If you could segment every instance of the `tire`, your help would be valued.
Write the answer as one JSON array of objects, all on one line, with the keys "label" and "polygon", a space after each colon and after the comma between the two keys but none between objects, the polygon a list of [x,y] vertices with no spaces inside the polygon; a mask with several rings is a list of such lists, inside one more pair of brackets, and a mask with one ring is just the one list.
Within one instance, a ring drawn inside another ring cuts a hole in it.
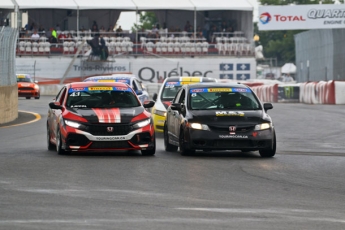
[{"label": "tire", "polygon": [[62,146],[61,133],[59,129],[57,130],[56,145],[56,149],[58,154],[60,155],[64,155],[68,154],[68,151],[64,151],[66,150],[62,149]]},{"label": "tire", "polygon": [[49,127],[47,123],[47,144],[48,150],[51,150],[49,151],[56,149],[55,145],[50,142],[51,137]]},{"label": "tire", "polygon": [[153,148],[146,150],[141,150],[142,155],[145,156],[153,156],[155,154],[156,148],[156,140],[154,136],[154,144]]},{"label": "tire", "polygon": [[273,142],[272,147],[265,149],[259,150],[260,156],[264,158],[269,158],[274,156],[276,152],[276,135],[274,130],[273,140],[272,140]]},{"label": "tire", "polygon": [[182,128],[180,129],[181,131],[180,130],[179,141],[179,146],[181,155],[182,155],[186,156],[191,155],[195,153],[195,150],[193,150],[186,148],[184,136],[184,132]]},{"label": "tire", "polygon": [[36,97],[34,98],[36,99],[40,99],[40,94]]},{"label": "tire", "polygon": [[26,99],[31,99],[31,97],[26,97]]},{"label": "tire", "polygon": [[169,152],[173,152],[177,151],[178,147],[178,146],[173,145],[169,143],[169,137],[167,127],[165,123],[164,130],[164,141],[165,151]]}]

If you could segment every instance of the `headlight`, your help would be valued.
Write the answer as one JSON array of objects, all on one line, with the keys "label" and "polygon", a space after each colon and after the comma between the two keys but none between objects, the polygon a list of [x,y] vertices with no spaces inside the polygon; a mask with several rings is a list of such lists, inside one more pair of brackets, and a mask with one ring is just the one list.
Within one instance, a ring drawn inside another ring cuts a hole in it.
[{"label": "headlight", "polygon": [[270,123],[264,123],[256,125],[254,130],[263,130],[268,129],[272,126],[271,125]]},{"label": "headlight", "polygon": [[150,124],[150,119],[146,119],[146,120],[139,122],[133,125],[134,128],[141,128]]},{"label": "headlight", "polygon": [[71,127],[76,128],[78,128],[82,125],[80,124],[79,123],[67,120],[65,120],[65,124]]},{"label": "headlight", "polygon": [[208,131],[210,130],[208,126],[204,124],[196,123],[190,123],[190,127],[194,129],[203,130],[208,130]]},{"label": "headlight", "polygon": [[166,117],[166,111],[156,110],[155,109],[154,114],[158,114],[157,115]]},{"label": "headlight", "polygon": [[39,86],[37,85],[34,86],[35,89],[39,89]]}]

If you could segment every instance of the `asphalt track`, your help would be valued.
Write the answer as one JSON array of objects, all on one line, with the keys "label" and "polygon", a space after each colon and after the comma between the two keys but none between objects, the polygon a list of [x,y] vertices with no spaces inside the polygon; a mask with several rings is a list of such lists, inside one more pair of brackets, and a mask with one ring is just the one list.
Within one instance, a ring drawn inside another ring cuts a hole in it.
[{"label": "asphalt track", "polygon": [[260,230],[295,229],[310,229],[315,230],[334,229],[345,230],[345,143],[343,135],[345,128],[345,105],[335,105],[274,104],[274,109],[268,112],[273,118],[276,129],[278,143],[276,157],[268,159],[260,158],[257,152],[242,153],[237,151],[227,151],[207,153],[199,153],[193,156],[182,156],[177,152],[164,152],[162,135],[157,135],[157,150],[155,156],[149,157],[141,156],[140,152],[122,152],[114,153],[57,155],[55,151],[48,151],[46,145],[45,123],[48,104],[53,97],[43,97],[39,100],[19,100],[19,111],[29,111],[35,114],[19,113],[19,118],[10,124],[3,124],[0,130],[0,229],[58,229],[86,230],[101,229],[174,229],[178,230],[183,229],[256,229]]}]

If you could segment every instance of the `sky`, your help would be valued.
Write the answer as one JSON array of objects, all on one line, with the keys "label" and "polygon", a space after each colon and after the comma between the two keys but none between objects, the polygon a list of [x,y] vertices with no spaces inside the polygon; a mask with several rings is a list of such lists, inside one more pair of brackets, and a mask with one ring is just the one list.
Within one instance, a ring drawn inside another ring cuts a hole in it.
[{"label": "sky", "polygon": [[[117,24],[121,26],[123,30],[130,30],[135,22],[136,22],[136,17],[135,12],[122,12],[119,19]],[[246,0],[249,2],[253,5],[254,9],[254,13],[253,20],[256,21],[257,21],[258,15],[258,1],[256,0]]]}]

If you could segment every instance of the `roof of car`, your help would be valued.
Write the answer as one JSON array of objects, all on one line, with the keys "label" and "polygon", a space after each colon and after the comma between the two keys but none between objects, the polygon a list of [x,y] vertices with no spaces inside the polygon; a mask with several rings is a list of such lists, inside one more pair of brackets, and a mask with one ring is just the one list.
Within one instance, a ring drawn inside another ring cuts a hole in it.
[{"label": "roof of car", "polygon": [[16,74],[16,77],[19,78],[30,78],[32,77],[28,74]]},{"label": "roof of car", "polygon": [[69,84],[71,88],[77,87],[81,87],[98,86],[106,86],[123,87],[129,87],[129,85],[125,83],[119,82],[72,82],[74,83],[69,83]]},{"label": "roof of car", "polygon": [[245,88],[249,88],[249,87],[243,84],[239,83],[228,83],[210,82],[205,82],[207,83],[203,83],[189,84],[184,86],[189,89],[194,88],[198,88],[213,87],[218,88],[223,87],[221,88],[230,87]]},{"label": "roof of car", "polygon": [[115,74],[113,75],[108,75],[100,76],[96,76],[90,77],[85,79],[84,81],[92,80],[105,79],[127,79],[136,78],[135,75],[131,74]]},{"label": "roof of car", "polygon": [[173,82],[177,81],[184,82],[216,82],[216,80],[217,79],[208,77],[194,76],[182,76],[180,77],[170,77],[165,79],[164,83],[167,82]]}]

